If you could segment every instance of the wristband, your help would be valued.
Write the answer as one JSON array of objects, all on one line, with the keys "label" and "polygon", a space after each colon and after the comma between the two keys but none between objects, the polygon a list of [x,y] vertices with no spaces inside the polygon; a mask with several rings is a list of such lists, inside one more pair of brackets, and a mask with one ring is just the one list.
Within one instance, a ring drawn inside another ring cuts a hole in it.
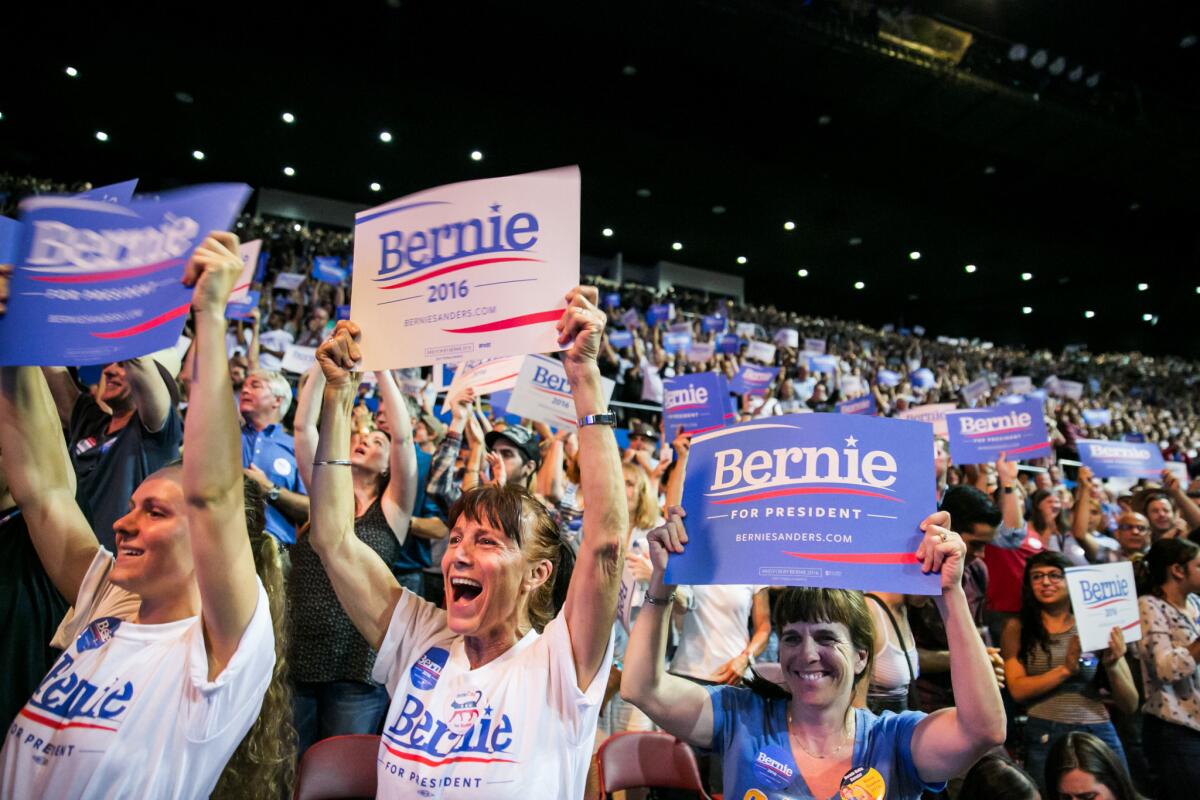
[{"label": "wristband", "polygon": [[656,598],[648,593],[645,596],[644,600],[652,605],[657,605],[661,606],[670,605],[674,600],[676,596],[676,592],[672,592],[664,598]]},{"label": "wristband", "polygon": [[581,428],[588,425],[599,424],[607,425],[615,428],[617,425],[617,418],[615,413],[611,412],[605,412],[597,414],[587,415],[578,420],[578,427]]},{"label": "wristband", "polygon": [[336,459],[332,459],[328,460],[313,460],[313,466],[333,465],[342,466],[351,466],[352,464],[350,460]]}]

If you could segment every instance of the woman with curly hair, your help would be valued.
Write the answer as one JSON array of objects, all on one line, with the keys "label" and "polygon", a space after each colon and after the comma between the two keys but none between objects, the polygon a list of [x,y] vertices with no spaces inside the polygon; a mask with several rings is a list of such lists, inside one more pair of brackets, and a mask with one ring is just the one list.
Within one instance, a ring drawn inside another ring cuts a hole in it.
[{"label": "woman with curly hair", "polygon": [[[273,541],[263,533],[261,496],[247,498],[224,339],[226,302],[242,266],[235,235],[213,232],[195,251],[185,271],[185,283],[195,286],[192,302],[196,325],[194,370],[183,465],[153,472],[133,493],[129,512],[115,523],[117,555],[100,546],[75,500],[73,473],[50,394],[40,370],[30,367],[0,369],[0,441],[13,494],[26,517],[31,537],[50,578],[75,608],[55,635],[64,651],[11,726],[0,757],[0,798],[105,796],[203,798],[211,795],[227,763],[241,744],[226,786],[229,793],[286,790],[291,768],[290,704],[277,654],[282,616],[281,576]],[[256,556],[265,581],[256,576]]]}]

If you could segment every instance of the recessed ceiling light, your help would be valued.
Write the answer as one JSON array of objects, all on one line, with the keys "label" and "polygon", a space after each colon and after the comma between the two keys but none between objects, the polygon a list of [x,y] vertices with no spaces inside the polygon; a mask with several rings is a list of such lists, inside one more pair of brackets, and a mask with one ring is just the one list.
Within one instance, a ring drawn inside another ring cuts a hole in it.
[{"label": "recessed ceiling light", "polygon": [[200,150],[194,150],[192,153],[193,158],[196,160],[204,160],[206,156],[204,152]]},{"label": "recessed ceiling light", "polygon": [[390,131],[384,130],[379,133],[379,140],[384,143],[389,143],[394,139]]},{"label": "recessed ceiling light", "polygon": [[996,167],[992,165],[986,165],[983,171],[985,175],[994,175],[997,171]]},{"label": "recessed ceiling light", "polygon": [[296,118],[294,114],[290,112],[282,112],[281,118],[284,123],[291,124],[295,122]]},{"label": "recessed ceiling light", "polygon": [[614,235],[613,229],[607,227],[602,230],[602,235],[606,237],[610,237]]},{"label": "recessed ceiling light", "polygon": [[1021,280],[1026,281],[1030,281],[1033,277],[1032,273],[1026,272],[1021,274]]},{"label": "recessed ceiling light", "polygon": [[682,250],[683,246],[681,242],[674,242],[672,245],[672,249],[676,251]]},{"label": "recessed ceiling light", "polygon": [[[798,277],[803,278],[807,277],[809,274],[809,270],[801,268],[797,272]],[[1200,291],[1200,287],[1198,287],[1198,291]]]},{"label": "recessed ceiling light", "polygon": [[1196,34],[1187,34],[1180,39],[1179,46],[1182,49],[1186,49],[1195,46],[1198,40]]},{"label": "recessed ceiling light", "polygon": [[374,192],[378,192],[381,191],[381,184],[377,182],[372,182],[369,186],[370,190]]},{"label": "recessed ceiling light", "polygon": [[747,263],[747,258],[744,256],[739,256],[736,260],[739,265],[743,265]]},{"label": "recessed ceiling light", "polygon": [[1033,308],[1029,306],[1024,306],[1022,309],[1022,313],[1027,315],[1032,313],[1033,312]]},{"label": "recessed ceiling light", "polygon": [[627,77],[631,77],[637,75],[637,68],[632,65],[625,65],[622,70],[623,75]]},{"label": "recessed ceiling light", "polygon": [[854,284],[854,288],[857,290],[861,290],[865,288],[865,283],[861,281],[859,281]]},{"label": "recessed ceiling light", "polygon": [[1134,202],[1129,205],[1129,211],[1137,211],[1141,208],[1140,203]]},{"label": "recessed ceiling light", "polygon": [[921,253],[918,251],[910,251],[909,256],[910,260],[919,260],[921,257]]},{"label": "recessed ceiling light", "polygon": [[1084,317],[1087,319],[1091,319],[1095,317],[1095,312],[1091,310],[1086,310],[1084,313]]},{"label": "recessed ceiling light", "polygon": [[854,236],[847,241],[850,246],[857,246],[862,245],[863,241],[862,237]]},{"label": "recessed ceiling light", "polygon": [[66,66],[65,71],[66,75],[73,78],[78,77],[78,70],[72,66]]},{"label": "recessed ceiling light", "polygon": [[476,161],[481,161],[484,157],[482,152],[478,150],[473,150],[470,154],[471,160]]},{"label": "recessed ceiling light", "polygon": [[636,193],[638,197],[643,198],[648,198],[652,195],[650,189],[646,188],[639,188]]},{"label": "recessed ceiling light", "polygon": [[1147,291],[1150,286],[1146,283],[1138,283],[1137,286],[1138,291]]},{"label": "recessed ceiling light", "polygon": [[783,226],[786,231],[790,231],[794,230],[796,226],[794,221],[785,221]]},{"label": "recessed ceiling light", "polygon": [[99,130],[94,133],[95,137],[98,141],[105,142],[109,140],[109,135],[105,131]]},{"label": "recessed ceiling light", "polygon": [[720,215],[725,213],[727,209],[721,205],[716,205],[711,208],[713,215]]},{"label": "recessed ceiling light", "polygon": [[969,265],[965,265],[964,269],[966,273],[975,273],[977,269],[976,265],[972,264],[967,264]]},{"label": "recessed ceiling light", "polygon": [[302,225],[299,223],[294,223],[293,228],[294,232],[300,232],[302,229]]},{"label": "recessed ceiling light", "polygon": [[832,122],[832,117],[829,115],[820,115],[817,120],[818,124],[823,126],[828,125]]},{"label": "recessed ceiling light", "polygon": [[1143,321],[1150,322],[1153,318],[1153,314],[1149,313],[1144,313],[1142,316]]},{"label": "recessed ceiling light", "polygon": [[286,176],[291,177],[295,176],[295,169],[290,166],[286,166],[283,168],[283,172]]},{"label": "recessed ceiling light", "polygon": [[2,120],[4,119],[4,115],[3,112],[0,112],[0,120]]}]

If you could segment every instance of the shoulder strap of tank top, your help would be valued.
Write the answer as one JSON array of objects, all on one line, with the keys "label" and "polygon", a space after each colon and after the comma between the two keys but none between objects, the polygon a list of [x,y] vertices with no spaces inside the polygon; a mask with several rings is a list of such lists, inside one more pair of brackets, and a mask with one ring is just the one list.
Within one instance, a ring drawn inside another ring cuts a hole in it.
[{"label": "shoulder strap of tank top", "polygon": [[908,670],[910,678],[910,683],[916,680],[913,667],[907,650],[904,646],[904,640],[898,625],[897,621],[885,602],[875,594],[868,592],[864,596],[875,601],[882,609],[886,615],[896,635],[898,644],[900,648],[904,653],[906,666]]}]

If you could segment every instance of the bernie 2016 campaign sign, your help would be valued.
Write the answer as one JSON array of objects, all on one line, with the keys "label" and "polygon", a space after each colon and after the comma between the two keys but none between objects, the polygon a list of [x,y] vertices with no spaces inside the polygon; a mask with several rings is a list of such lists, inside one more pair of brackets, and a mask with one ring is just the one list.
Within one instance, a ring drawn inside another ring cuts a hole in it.
[{"label": "bernie 2016 campaign sign", "polygon": [[0,321],[0,364],[48,366],[108,363],[133,358],[175,346],[190,308],[192,290],[180,283],[184,268],[194,248],[213,230],[227,230],[251,191],[243,184],[215,184],[188,188],[148,198],[137,198],[126,204],[72,197],[33,197],[23,202],[19,241],[10,253],[13,266],[8,313]]},{"label": "bernie 2016 campaign sign", "polygon": [[946,419],[946,415],[957,408],[956,403],[941,403],[939,404],[929,404],[913,407],[897,412],[896,416],[901,419],[925,422],[932,425],[935,435],[945,437],[948,433]]},{"label": "bernie 2016 campaign sign", "polygon": [[934,480],[929,460],[934,440],[929,426],[884,418],[833,414],[805,414],[749,422],[692,438],[683,497],[689,541],[684,554],[670,558],[666,578],[672,584],[774,584],[931,594],[939,593],[940,576],[923,574],[915,553],[923,537],[918,524],[936,508]]},{"label": "bernie 2016 campaign sign", "polygon": [[1142,638],[1133,567],[1131,561],[1066,568],[1065,573],[1082,652],[1094,652],[1108,647],[1109,638],[1114,627],[1120,627],[1127,644]]},{"label": "bernie 2016 campaign sign", "polygon": [[340,286],[345,282],[347,275],[346,269],[342,267],[341,258],[334,256],[316,256],[313,261],[312,277],[320,281],[336,286]]},{"label": "bernie 2016 campaign sign", "polygon": [[705,333],[723,332],[726,327],[726,318],[719,315],[707,315],[702,317],[701,324],[701,330]]},{"label": "bernie 2016 campaign sign", "polygon": [[778,373],[780,368],[770,367],[763,367],[751,364],[742,364],[729,385],[730,391],[739,395],[748,394],[764,394]]},{"label": "bernie 2016 campaign sign", "polygon": [[1096,477],[1104,478],[1125,476],[1132,477],[1158,477],[1166,466],[1159,446],[1155,443],[1143,443],[1082,439],[1077,441],[1080,461],[1091,469]]},{"label": "bernie 2016 campaign sign", "polygon": [[580,174],[576,166],[509,177],[465,182],[424,191],[357,214],[355,220],[352,307],[362,331],[363,369],[393,368],[560,350],[555,324],[561,318],[567,293],[579,283]]},{"label": "bernie 2016 campaign sign", "polygon": [[482,396],[495,391],[510,389],[515,385],[524,360],[524,356],[509,356],[500,358],[465,362],[458,367],[448,388],[442,407],[442,414],[449,412],[463,396],[467,389],[473,389],[476,396]]},{"label": "bernie 2016 campaign sign", "polygon": [[669,436],[674,436],[681,428],[685,434],[695,435],[724,427],[734,416],[728,409],[729,391],[724,377],[714,372],[701,372],[664,379],[664,428]]},{"label": "bernie 2016 campaign sign", "polygon": [[956,464],[976,464],[994,462],[1003,453],[1009,461],[1025,460],[1050,455],[1051,449],[1040,400],[1029,400],[1021,403],[975,410],[953,411],[946,414],[945,421],[948,431],[951,456]]},{"label": "bernie 2016 campaign sign", "polygon": [[633,345],[633,336],[630,331],[610,330],[607,333],[609,344],[613,347],[619,349],[629,347]]},{"label": "bernie 2016 campaign sign", "polygon": [[[530,355],[525,358],[507,406],[507,413],[546,423],[553,428],[577,427],[577,417],[570,386],[561,360],[541,355]],[[601,378],[603,399],[608,402],[616,383],[608,378]]]},{"label": "bernie 2016 campaign sign", "polygon": [[835,406],[838,413],[844,414],[865,415],[875,415],[877,410],[877,402],[874,394],[869,394],[853,399],[840,402]]},{"label": "bernie 2016 campaign sign", "polygon": [[1111,424],[1112,418],[1110,409],[1084,409],[1081,414],[1087,424],[1094,427],[1100,427]]}]

